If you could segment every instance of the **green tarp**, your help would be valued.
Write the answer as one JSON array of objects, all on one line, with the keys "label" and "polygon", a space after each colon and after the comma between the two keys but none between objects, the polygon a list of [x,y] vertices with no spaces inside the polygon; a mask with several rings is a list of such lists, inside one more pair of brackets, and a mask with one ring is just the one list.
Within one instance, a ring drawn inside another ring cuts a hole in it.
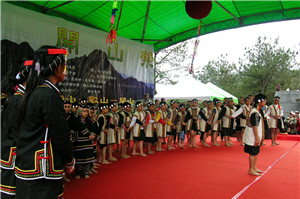
[{"label": "green tarp", "polygon": [[[118,1],[118,10],[115,21],[117,23],[120,13],[120,9],[122,4],[122,12],[117,33],[116,35],[142,42],[146,44],[153,44],[156,51],[191,38],[196,37],[199,24],[199,20],[193,19],[189,17],[185,10],[185,1],[122,1]],[[296,19],[300,19],[300,1],[212,1],[212,11],[206,18],[202,19],[201,35],[228,29],[269,22]],[[32,10],[49,15],[60,17],[73,22],[99,29],[109,32],[110,22],[112,7],[114,1],[7,1],[10,3]]]}]

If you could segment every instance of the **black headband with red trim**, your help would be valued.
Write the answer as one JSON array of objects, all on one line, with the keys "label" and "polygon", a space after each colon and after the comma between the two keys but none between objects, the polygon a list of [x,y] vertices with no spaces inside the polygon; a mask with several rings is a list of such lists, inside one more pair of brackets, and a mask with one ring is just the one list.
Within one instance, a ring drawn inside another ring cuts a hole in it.
[{"label": "black headband with red trim", "polygon": [[31,68],[33,63],[33,60],[26,60],[28,61],[24,61],[21,66],[22,69],[24,66],[24,69],[22,70],[17,74],[15,78],[19,81],[23,82],[26,81],[26,80],[28,77],[30,73]]},{"label": "black headband with red trim", "polygon": [[[66,63],[66,57],[68,53],[69,52],[65,49],[57,49],[53,48],[45,49],[44,48],[37,50],[35,53],[33,64],[34,65],[33,70],[37,71],[37,73],[38,75],[43,74],[41,75],[45,76],[49,75],[52,71],[53,73],[55,69],[63,63],[67,64]],[[45,64],[45,56],[48,55],[57,55],[50,64],[49,63],[47,67]]]}]

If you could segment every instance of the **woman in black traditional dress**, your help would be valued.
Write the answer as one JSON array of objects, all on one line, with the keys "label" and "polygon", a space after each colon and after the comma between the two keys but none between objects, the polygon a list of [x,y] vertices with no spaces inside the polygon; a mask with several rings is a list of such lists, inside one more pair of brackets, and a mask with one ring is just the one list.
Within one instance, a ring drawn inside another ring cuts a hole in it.
[{"label": "woman in black traditional dress", "polygon": [[19,135],[17,143],[17,154],[15,166],[15,173],[17,178],[16,183],[16,197],[19,198],[63,198],[63,184],[62,179],[63,171],[63,167],[66,166],[65,171],[70,174],[74,168],[73,147],[71,141],[65,112],[63,102],[59,94],[59,90],[55,85],[59,82],[63,82],[66,74],[66,58],[67,50],[48,46],[44,46],[35,52],[31,73],[28,80],[26,88],[26,92],[22,101],[18,118],[19,128]]},{"label": "woman in black traditional dress", "polygon": [[15,198],[16,186],[16,180],[14,171],[15,159],[16,155],[17,137],[17,117],[20,105],[22,100],[25,93],[25,89],[26,83],[32,63],[32,58],[26,57],[22,63],[16,76],[11,78],[10,79],[10,89],[14,91],[13,87],[17,86],[17,90],[9,100],[1,113],[3,123],[1,125],[1,179],[1,198],[6,199]]}]

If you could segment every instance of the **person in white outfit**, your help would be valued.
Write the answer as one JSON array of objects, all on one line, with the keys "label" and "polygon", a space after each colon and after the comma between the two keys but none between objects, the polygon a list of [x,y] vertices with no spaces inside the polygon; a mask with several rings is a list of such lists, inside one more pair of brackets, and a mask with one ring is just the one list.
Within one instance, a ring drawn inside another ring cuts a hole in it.
[{"label": "person in white outfit", "polygon": [[278,96],[274,97],[274,104],[270,106],[269,107],[267,114],[270,118],[269,123],[269,127],[271,128],[271,132],[272,146],[279,145],[278,141],[277,143],[276,140],[278,135],[280,131],[284,126],[282,118],[284,111],[283,113],[283,108],[281,107],[279,103],[280,102],[280,98],[281,97]]},{"label": "person in white outfit", "polygon": [[243,142],[245,143],[244,150],[245,153],[249,153],[249,169],[248,173],[251,175],[259,176],[263,171],[258,169],[257,166],[257,160],[258,154],[260,151],[260,143],[262,138],[262,134],[264,127],[263,112],[262,107],[265,106],[266,100],[266,96],[262,94],[259,94],[255,96],[255,103],[247,117],[247,125],[245,129],[244,137],[243,138]]}]

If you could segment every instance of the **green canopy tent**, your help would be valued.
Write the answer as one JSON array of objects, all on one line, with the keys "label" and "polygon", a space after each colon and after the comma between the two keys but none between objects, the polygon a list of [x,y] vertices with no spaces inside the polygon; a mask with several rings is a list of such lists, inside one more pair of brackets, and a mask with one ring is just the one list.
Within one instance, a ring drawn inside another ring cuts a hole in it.
[{"label": "green canopy tent", "polygon": [[[123,37],[147,44],[154,45],[155,51],[168,47],[177,43],[197,36],[199,21],[189,17],[185,10],[185,1],[118,1],[118,9],[115,20],[117,24],[121,9],[122,11],[117,32],[117,35]],[[263,23],[296,19],[300,19],[300,1],[286,1],[282,0],[272,1],[218,1],[212,0],[212,9],[209,15],[202,20],[201,35],[223,30]],[[114,1],[72,1],[8,1],[9,3],[52,16],[63,18],[67,20],[94,28],[109,32],[110,22],[112,7]]]}]

